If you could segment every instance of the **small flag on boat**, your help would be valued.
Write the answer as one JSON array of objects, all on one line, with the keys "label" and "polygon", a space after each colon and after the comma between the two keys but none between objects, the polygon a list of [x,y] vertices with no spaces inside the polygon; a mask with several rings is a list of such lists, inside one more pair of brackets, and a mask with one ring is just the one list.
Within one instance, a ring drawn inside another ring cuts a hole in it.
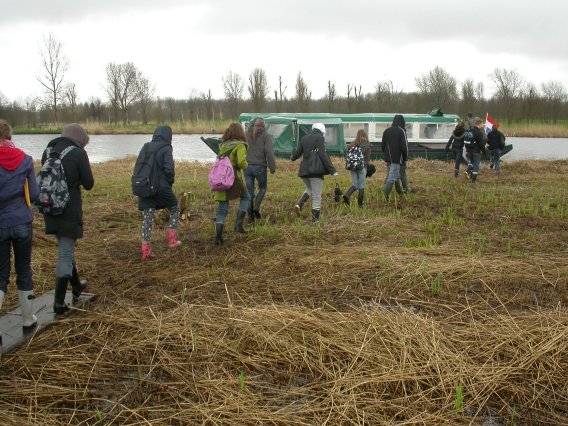
[{"label": "small flag on boat", "polygon": [[488,133],[492,131],[493,125],[496,123],[488,113],[486,113],[486,132]]}]

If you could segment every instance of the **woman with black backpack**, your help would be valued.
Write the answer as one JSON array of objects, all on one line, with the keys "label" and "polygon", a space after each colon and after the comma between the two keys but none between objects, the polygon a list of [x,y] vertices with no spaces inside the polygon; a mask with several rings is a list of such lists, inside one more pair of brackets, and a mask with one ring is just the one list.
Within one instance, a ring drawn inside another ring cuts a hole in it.
[{"label": "woman with black backpack", "polygon": [[345,204],[350,205],[350,197],[357,189],[358,193],[358,204],[359,208],[363,207],[365,188],[365,184],[367,173],[367,169],[370,161],[371,149],[367,132],[363,129],[359,129],[354,140],[349,146],[346,152],[346,169],[350,171],[352,181],[352,185],[343,196],[343,200]]}]

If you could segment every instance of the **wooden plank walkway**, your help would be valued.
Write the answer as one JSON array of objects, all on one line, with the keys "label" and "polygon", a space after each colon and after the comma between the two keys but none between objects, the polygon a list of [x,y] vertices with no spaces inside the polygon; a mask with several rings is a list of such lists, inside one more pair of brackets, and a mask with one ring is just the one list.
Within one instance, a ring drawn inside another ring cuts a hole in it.
[{"label": "wooden plank walkway", "polygon": [[73,297],[71,291],[67,291],[65,301],[72,308],[67,314],[56,317],[53,311],[54,290],[35,298],[34,303],[34,314],[38,317],[38,322],[36,326],[29,330],[24,331],[21,318],[21,309],[19,308],[0,317],[0,332],[2,336],[2,342],[0,346],[0,353],[5,354],[13,350],[22,345],[36,334],[40,333],[52,325],[56,323],[57,319],[63,318],[76,312],[72,307],[82,308],[96,296],[91,293],[83,293],[79,299],[73,303]]}]

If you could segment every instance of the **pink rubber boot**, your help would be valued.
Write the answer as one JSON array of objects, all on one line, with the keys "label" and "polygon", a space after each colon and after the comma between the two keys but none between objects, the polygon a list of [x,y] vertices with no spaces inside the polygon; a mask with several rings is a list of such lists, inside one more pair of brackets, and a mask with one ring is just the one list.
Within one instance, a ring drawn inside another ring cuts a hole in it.
[{"label": "pink rubber boot", "polygon": [[142,260],[146,260],[150,258],[151,256],[151,243],[149,242],[142,242],[141,248],[142,252]]},{"label": "pink rubber boot", "polygon": [[175,248],[181,245],[181,241],[177,240],[177,230],[173,229],[169,229],[171,230],[167,230],[167,235],[168,247],[171,248]]}]

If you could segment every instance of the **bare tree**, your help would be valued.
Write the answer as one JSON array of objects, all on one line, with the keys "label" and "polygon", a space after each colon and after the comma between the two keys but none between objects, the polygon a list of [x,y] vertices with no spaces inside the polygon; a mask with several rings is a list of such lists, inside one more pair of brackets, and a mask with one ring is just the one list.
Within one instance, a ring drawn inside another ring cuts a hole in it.
[{"label": "bare tree", "polygon": [[311,100],[311,90],[310,92],[307,84],[301,74],[301,72],[298,72],[296,83],[296,99],[299,111],[300,112],[309,112],[309,104]]},{"label": "bare tree", "polygon": [[280,75],[279,78],[278,89],[274,91],[275,99],[275,112],[280,112],[282,108],[283,103],[285,100],[285,96],[284,94],[287,87],[288,86],[283,87],[283,83],[282,78]]},{"label": "bare tree", "polygon": [[52,33],[47,36],[43,38],[43,45],[40,51],[42,65],[40,73],[37,79],[44,89],[44,97],[38,100],[45,106],[52,110],[55,123],[58,124],[58,111],[65,94],[64,78],[69,66],[68,60],[63,53],[61,44]]},{"label": "bare tree", "polygon": [[351,113],[353,112],[354,106],[354,98],[352,95],[352,93],[354,89],[354,85],[347,84],[347,102],[348,112]]},{"label": "bare tree", "polygon": [[327,108],[328,112],[335,112],[336,97],[337,95],[335,86],[329,79],[328,81],[328,85],[327,89],[326,98]]},{"label": "bare tree", "polygon": [[436,107],[443,108],[449,105],[453,100],[457,98],[457,80],[444,70],[443,68],[436,66],[425,75],[415,78],[415,82],[421,93],[425,96],[428,101],[434,102]]},{"label": "bare tree", "polygon": [[145,126],[149,120],[150,107],[154,93],[154,88],[148,79],[140,74],[137,83],[137,87],[141,116],[142,121]]},{"label": "bare tree", "polygon": [[558,119],[561,110],[561,106],[568,98],[566,90],[560,81],[550,81],[542,84],[542,90],[543,96],[545,103],[545,119],[552,118],[553,122],[556,123]]},{"label": "bare tree", "polygon": [[107,94],[112,105],[116,112],[120,109],[123,125],[126,125],[129,121],[128,110],[131,105],[139,99],[140,91],[139,93],[138,84],[141,74],[131,61],[123,64],[108,63],[106,68],[107,80]]},{"label": "bare tree", "polygon": [[501,105],[504,110],[502,114],[506,116],[508,124],[510,124],[512,120],[514,112],[514,107],[520,96],[524,81],[522,77],[514,70],[496,68],[490,76],[495,84],[495,94],[494,96]]},{"label": "bare tree", "polygon": [[72,121],[75,121],[78,96],[76,89],[75,83],[71,83],[66,86],[65,91],[65,98],[70,108]]},{"label": "bare tree", "polygon": [[397,110],[396,105],[398,96],[403,92],[395,90],[393,82],[389,80],[390,81],[378,82],[376,83],[375,88],[374,97],[377,104],[376,108],[378,112],[385,112],[391,110]]},{"label": "bare tree", "polygon": [[0,116],[4,116],[5,112],[4,112],[9,102],[8,98],[1,92],[0,93]]},{"label": "bare tree", "polygon": [[211,90],[210,89],[205,93],[201,92],[201,99],[205,108],[207,119],[208,120],[214,120],[214,100],[212,96]]},{"label": "bare tree", "polygon": [[468,78],[461,84],[461,96],[462,112],[464,116],[468,112],[474,111],[475,103],[476,99],[475,92],[475,84],[472,78]]},{"label": "bare tree", "polygon": [[524,89],[521,94],[522,106],[522,110],[524,118],[530,123],[535,118],[538,106],[540,102],[540,96],[536,87],[533,83],[527,83]]},{"label": "bare tree", "polygon": [[249,76],[249,84],[248,89],[253,105],[255,112],[263,112],[266,103],[266,99],[268,94],[268,84],[266,75],[265,71],[261,68],[255,68]]},{"label": "bare tree", "polygon": [[226,77],[222,77],[224,93],[229,106],[230,114],[232,119],[238,119],[239,104],[243,101],[244,83],[242,77],[238,73],[234,73],[230,70]]}]

